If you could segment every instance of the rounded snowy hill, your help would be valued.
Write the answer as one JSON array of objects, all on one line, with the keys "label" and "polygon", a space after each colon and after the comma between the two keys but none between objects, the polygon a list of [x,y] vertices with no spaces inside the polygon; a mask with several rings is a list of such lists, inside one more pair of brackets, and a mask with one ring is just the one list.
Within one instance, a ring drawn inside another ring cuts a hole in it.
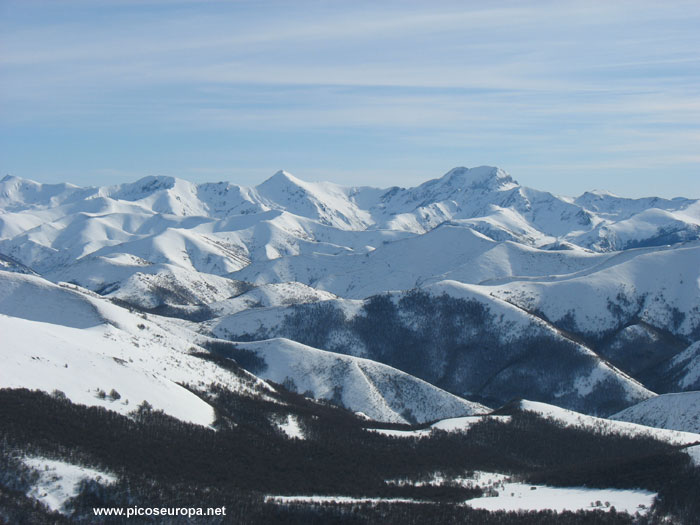
[{"label": "rounded snowy hill", "polygon": [[611,416],[611,419],[630,422],[653,427],[690,432],[700,433],[700,391],[665,394],[648,399]]}]

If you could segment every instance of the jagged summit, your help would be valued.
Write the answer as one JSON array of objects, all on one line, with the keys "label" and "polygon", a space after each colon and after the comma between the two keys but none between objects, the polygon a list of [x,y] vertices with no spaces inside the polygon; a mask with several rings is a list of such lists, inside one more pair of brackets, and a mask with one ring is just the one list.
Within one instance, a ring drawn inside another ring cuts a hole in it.
[{"label": "jagged summit", "polygon": [[278,170],[277,172],[260,184],[261,186],[270,183],[283,183],[287,184],[289,183],[298,184],[302,184],[305,182],[300,179],[296,177],[289,172],[285,170]]},{"label": "jagged summit", "polygon": [[[462,167],[456,167],[450,170],[441,177],[430,180],[409,190],[415,189],[430,185],[450,185],[461,189],[474,188],[489,188],[494,189],[519,184],[504,170],[494,166],[479,166],[474,168]],[[326,185],[333,184],[326,182],[307,182],[297,177],[285,170],[280,170],[257,186],[257,188],[283,185],[293,185],[303,187],[321,184]]]},{"label": "jagged summit", "polygon": [[265,197],[275,199],[282,195],[286,195],[290,193],[301,192],[308,192],[316,184],[303,181],[285,170],[279,170],[273,175],[261,183],[255,186],[255,190]]}]

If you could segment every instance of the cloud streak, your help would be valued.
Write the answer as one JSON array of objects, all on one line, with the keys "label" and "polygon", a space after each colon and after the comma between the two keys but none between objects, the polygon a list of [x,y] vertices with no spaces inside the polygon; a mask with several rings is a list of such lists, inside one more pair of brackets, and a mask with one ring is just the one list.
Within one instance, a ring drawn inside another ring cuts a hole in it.
[{"label": "cloud streak", "polygon": [[[21,170],[21,175],[33,176],[31,159],[63,128],[76,136],[95,137],[95,131],[125,145],[135,133],[153,141],[152,156],[144,150],[133,160],[147,165],[164,156],[158,137],[168,133],[168,148],[191,148],[193,158],[213,158],[199,136],[217,134],[236,145],[242,137],[256,137],[259,143],[244,139],[246,152],[255,151],[263,158],[271,144],[281,146],[282,153],[272,157],[284,164],[286,159],[311,173],[326,172],[331,160],[317,157],[318,145],[336,154],[335,166],[352,163],[353,174],[376,173],[375,165],[396,161],[395,174],[409,172],[409,163],[447,167],[443,162],[505,163],[515,174],[552,154],[552,165],[591,165],[602,176],[605,169],[652,166],[697,170],[700,131],[700,7],[694,2],[497,2],[486,7],[476,3],[442,2],[428,8],[424,2],[68,2],[6,1],[0,18],[0,138],[12,139],[35,130],[34,148],[0,146],[1,169]],[[192,170],[217,174],[228,169],[223,163],[246,157],[252,171],[253,157],[221,154]],[[95,165],[80,160],[80,145],[63,144],[69,164],[83,170]],[[101,168],[124,172],[107,147]],[[358,150],[367,151],[363,164],[356,156]]]}]

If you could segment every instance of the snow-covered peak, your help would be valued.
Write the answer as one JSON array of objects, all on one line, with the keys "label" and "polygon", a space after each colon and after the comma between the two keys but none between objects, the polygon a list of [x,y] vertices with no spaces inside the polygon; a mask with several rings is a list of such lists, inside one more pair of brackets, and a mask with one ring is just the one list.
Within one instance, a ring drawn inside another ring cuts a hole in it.
[{"label": "snow-covered peak", "polygon": [[99,192],[100,196],[107,196],[114,199],[134,201],[140,200],[149,196],[156,192],[163,190],[168,190],[174,187],[177,179],[167,176],[146,176],[132,183],[126,183],[115,186],[102,188]]},{"label": "snow-covered peak", "polygon": [[122,184],[115,186],[101,188],[95,197],[107,197],[114,200],[128,201],[137,203],[145,208],[154,212],[181,216],[206,215],[206,208],[197,196],[197,185],[183,179],[167,176],[148,176],[131,183]]},{"label": "snow-covered peak", "polygon": [[276,202],[285,198],[290,194],[307,194],[322,198],[324,193],[330,188],[339,190],[341,193],[345,193],[345,188],[335,184],[327,182],[308,182],[299,178],[284,170],[279,170],[273,175],[253,188],[261,195]]},{"label": "snow-covered peak", "polygon": [[408,191],[412,196],[425,202],[430,201],[436,202],[450,198],[461,192],[489,192],[514,188],[518,184],[505,171],[499,168],[490,166],[481,166],[476,168],[455,167],[440,178],[428,181]]},{"label": "snow-covered peak", "polygon": [[295,177],[282,169],[260,184],[255,187],[255,191],[262,197],[272,203],[281,204],[291,201],[299,201],[304,200],[314,193],[314,184],[303,181]]},{"label": "snow-covered peak", "polygon": [[585,192],[574,200],[574,203],[586,209],[594,212],[603,213],[611,217],[620,218],[625,218],[649,209],[656,208],[669,211],[675,211],[685,209],[696,201],[691,199],[681,198],[667,199],[656,197],[647,197],[634,199],[630,198],[621,197],[610,192],[602,190],[594,190]]},{"label": "snow-covered peak", "polygon": [[[175,177],[152,176],[114,186],[81,188],[67,184],[41,184],[9,176],[0,181],[0,251],[41,273],[61,267],[74,257],[80,257],[131,241],[143,240],[145,245],[163,247],[166,239],[144,240],[143,236],[161,236],[168,227],[189,231],[196,236],[205,236],[219,247],[235,246],[235,257],[246,263],[311,252],[338,254],[349,250],[364,253],[379,248],[386,239],[385,231],[403,237],[428,232],[443,224],[456,224],[479,232],[498,242],[509,240],[530,247],[570,246],[604,252],[642,246],[657,246],[700,239],[700,201],[687,199],[628,199],[597,191],[572,199],[521,186],[502,169],[490,166],[456,167],[440,177],[411,188],[383,189],[348,187],[328,182],[307,182],[282,169],[254,188],[226,183],[195,184]],[[172,257],[160,258],[140,251],[132,254],[156,262],[174,262]],[[185,246],[178,259],[192,258],[192,252]],[[367,238],[361,242],[359,232]]]},{"label": "snow-covered peak", "polygon": [[306,183],[285,170],[278,170],[275,174],[270,177],[260,185],[286,185],[291,184],[295,185],[302,186]]},{"label": "snow-covered peak", "polygon": [[[444,219],[463,218],[459,210],[470,210],[481,209],[492,202],[492,195],[518,187],[517,183],[504,171],[495,167],[484,166],[474,168],[456,167],[439,178],[430,180],[418,186],[404,190],[398,188],[386,193],[382,199],[387,209],[392,212],[412,213],[418,208],[439,207],[450,216]],[[444,207],[444,203],[452,203],[458,207],[448,212]]]},{"label": "snow-covered peak", "polygon": [[596,189],[587,191],[582,195],[597,198],[604,198],[609,197],[618,198],[619,196],[613,193],[606,190],[600,189]]},{"label": "snow-covered peak", "polygon": [[350,195],[354,194],[353,189],[328,182],[306,182],[299,179],[284,170],[280,170],[271,177],[254,188],[258,196],[270,207],[284,210],[296,215],[317,220],[321,223],[342,229],[364,229],[371,223],[370,214],[366,211],[359,208],[356,203],[351,200]]},{"label": "snow-covered peak", "polygon": [[88,188],[82,189],[69,183],[49,184],[44,184],[14,176],[6,175],[0,182],[0,209],[12,211],[38,207],[57,206],[64,202],[78,192],[83,196],[93,190]]},{"label": "snow-covered peak", "polygon": [[462,188],[501,189],[517,185],[517,182],[506,172],[500,168],[489,166],[481,166],[473,168],[459,167],[454,168],[447,173],[439,180],[443,181],[447,184]]}]

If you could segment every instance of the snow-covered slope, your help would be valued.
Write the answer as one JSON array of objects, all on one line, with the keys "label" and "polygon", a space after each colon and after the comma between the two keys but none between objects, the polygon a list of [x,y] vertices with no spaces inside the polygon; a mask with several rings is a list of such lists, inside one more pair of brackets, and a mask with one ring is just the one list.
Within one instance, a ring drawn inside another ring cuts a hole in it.
[{"label": "snow-covered slope", "polygon": [[653,397],[609,417],[621,421],[627,421],[653,427],[691,432],[700,434],[700,391],[668,394]]},{"label": "snow-covered slope", "polygon": [[[113,186],[82,188],[68,184],[43,184],[8,176],[0,181],[0,266],[30,275],[34,271],[53,282],[70,282],[136,309],[190,319],[180,324],[179,349],[198,336],[189,330],[222,337],[257,339],[285,336],[318,348],[381,361],[460,395],[477,396],[488,405],[520,395],[605,415],[660,392],[698,388],[697,341],[700,335],[700,201],[689,199],[627,199],[596,190],[573,199],[522,186],[501,168],[455,168],[442,176],[411,188],[345,187],[330,183],[306,182],[283,170],[253,188],[227,183],[196,184],[172,177],[152,177]],[[0,292],[0,313],[77,330],[118,324],[105,309],[109,304],[83,291],[62,294],[62,312],[50,307],[55,290],[44,281],[3,280]],[[443,303],[441,317],[427,315],[415,300],[415,288],[438,298],[442,293],[470,304],[463,322]],[[311,303],[310,315],[336,308],[342,315],[324,319],[332,325],[304,325],[307,333],[291,337],[288,317],[300,303]],[[362,299],[389,291],[400,291],[391,301],[413,305],[384,320],[383,305]],[[383,326],[393,326],[402,337],[381,331]],[[446,318],[451,324],[448,331],[435,331]]]},{"label": "snow-covered slope", "polygon": [[450,394],[428,383],[388,366],[370,360],[323,351],[284,339],[274,339],[264,341],[236,344],[241,348],[252,352],[264,361],[264,365],[255,373],[260,377],[282,384],[295,391],[321,399],[332,400],[351,410],[362,413],[375,420],[387,422],[424,422],[438,419],[488,412],[488,408]]},{"label": "snow-covered slope", "polygon": [[673,390],[683,391],[692,390],[700,390],[700,341],[696,341],[681,352],[675,355],[672,359],[665,363],[661,370],[663,374],[671,378],[670,385]]},{"label": "snow-covered slope", "polygon": [[524,277],[575,273],[591,267],[607,259],[608,255],[595,255],[580,251],[558,252],[534,249],[512,242],[499,243],[464,225],[445,224],[419,236],[415,236],[380,246],[371,252],[362,255],[351,252],[334,257],[316,254],[272,260],[250,265],[231,275],[237,279],[260,283],[270,283],[296,280],[345,297],[362,298],[387,290],[405,290],[430,282],[448,279],[469,283],[476,283],[514,276]]},{"label": "snow-covered slope", "polygon": [[[55,285],[38,277],[0,272],[0,350],[3,365],[0,369],[0,387],[39,389],[47,392],[60,391],[74,402],[104,407],[126,414],[136,409],[143,401],[179,419],[205,425],[213,423],[214,413],[210,406],[181,385],[188,384],[199,389],[214,382],[235,391],[262,392],[268,387],[251,376],[242,378],[209,362],[190,355],[193,344],[191,334],[172,326],[164,328],[150,319],[133,314],[102,299],[80,291]],[[120,397],[109,395],[114,389]]]},{"label": "snow-covered slope", "polygon": [[32,269],[26,266],[12,258],[6,255],[0,254],[0,269],[6,271],[28,274],[36,274]]},{"label": "snow-covered slope", "polygon": [[[282,170],[255,188],[220,183],[198,185],[170,177],[147,177],[133,183],[97,188],[80,188],[66,184],[45,185],[9,176],[0,182],[0,250],[30,266],[43,261],[54,250],[58,252],[44,266],[45,271],[103,248],[164,233],[167,228],[189,231],[215,224],[216,237],[232,239],[235,235],[219,235],[224,232],[241,232],[283,214],[292,218],[280,228],[288,246],[305,241],[330,243],[356,250],[346,241],[348,231],[385,230],[422,234],[445,222],[463,224],[498,241],[509,239],[531,246],[567,245],[606,251],[634,246],[655,245],[697,239],[700,234],[700,203],[687,199],[624,199],[602,194],[585,194],[577,199],[565,198],[521,186],[502,170],[490,167],[456,168],[442,177],[408,189],[345,188],[331,183],[307,183]],[[274,251],[274,239],[251,239],[248,234],[242,234],[250,248],[261,243]],[[237,257],[244,257],[245,250],[235,243]],[[197,246],[197,237],[184,241]],[[325,232],[316,238],[313,229]],[[253,238],[266,234],[254,232]]]},{"label": "snow-covered slope", "polygon": [[[0,372],[0,387],[37,389],[49,392],[59,391],[75,402],[103,407],[126,414],[135,410],[143,401],[180,419],[206,425],[213,423],[213,409],[183,385],[206,389],[212,382],[233,390],[263,396],[270,387],[251,375],[242,377],[192,354],[193,349],[201,354],[207,351],[196,344],[207,342],[180,323],[157,317],[133,314],[97,295],[71,285],[58,286],[38,277],[0,271],[0,331],[3,335],[0,350],[3,366]],[[460,398],[393,368],[368,360],[325,352],[282,339],[262,342],[240,343],[240,347],[255,354],[265,361],[264,370],[254,370],[258,375],[317,398],[337,401],[348,408],[385,422],[423,421],[488,411],[486,407]],[[271,287],[267,295],[272,300],[292,296],[300,287]]]},{"label": "snow-covered slope", "polygon": [[285,305],[300,304],[336,299],[336,295],[296,282],[280,283],[257,286],[237,296],[209,304],[210,309],[218,317],[234,314],[255,308],[272,307]]},{"label": "snow-covered slope", "polygon": [[89,328],[106,323],[106,320],[94,303],[82,294],[59,287],[41,278],[29,275],[16,274],[0,271],[0,314],[36,321],[75,328]]},{"label": "snow-covered slope", "polygon": [[55,282],[70,282],[99,293],[105,296],[121,300],[144,309],[152,309],[164,304],[185,305],[203,305],[227,299],[240,293],[248,288],[242,283],[215,275],[197,271],[166,263],[151,263],[141,258],[125,253],[106,256],[89,256],[81,259],[71,266],[44,275]]},{"label": "snow-covered slope", "polygon": [[480,399],[491,405],[502,404],[515,397],[529,397],[592,413],[609,414],[616,411],[614,406],[624,407],[654,395],[648,389],[595,354],[590,348],[570,339],[559,330],[526,311],[492,297],[485,288],[451,281],[444,281],[427,287],[422,291],[375,296],[363,301],[333,300],[312,304],[250,309],[204,322],[200,328],[218,337],[236,341],[277,337],[286,337],[321,349],[368,358],[388,364],[468,399]]},{"label": "snow-covered slope", "polygon": [[515,277],[489,283],[484,288],[492,295],[516,305],[554,324],[560,329],[581,339],[607,359],[655,391],[664,393],[698,388],[697,347],[687,347],[700,336],[700,244],[695,241],[671,247],[642,248],[620,252],[594,266],[571,274],[529,278]]},{"label": "snow-covered slope", "polygon": [[553,420],[564,425],[590,429],[602,433],[635,436],[648,436],[674,444],[682,445],[700,443],[700,434],[686,431],[682,431],[659,428],[631,422],[600,418],[582,414],[544,403],[523,400],[518,403],[518,409],[534,413],[543,418]]},{"label": "snow-covered slope", "polygon": [[[24,388],[63,392],[68,398],[77,403],[100,406],[126,414],[137,409],[144,400],[154,407],[180,419],[206,425],[212,423],[214,418],[213,409],[199,398],[168,378],[168,374],[156,372],[155,367],[142,365],[143,358],[137,357],[125,344],[110,338],[112,331],[81,330],[58,325],[0,316],[0,329],[3,334],[3,365],[0,374],[0,385],[4,388]],[[117,392],[120,397],[115,400],[109,392]],[[171,366],[179,366],[178,362],[171,362]]]},{"label": "snow-covered slope", "polygon": [[108,485],[114,483],[118,479],[115,475],[90,468],[62,461],[38,457],[27,457],[22,460],[27,466],[37,472],[38,478],[28,492],[28,496],[42,503],[53,510],[65,513],[64,504],[71,498],[75,497],[79,492],[81,481],[92,480],[102,485]]},{"label": "snow-covered slope", "polygon": [[700,326],[700,243],[693,242],[672,248],[639,249],[623,252],[591,268],[563,276],[555,275],[540,279],[510,279],[508,283],[495,287],[493,293],[525,308],[538,311],[554,322],[567,317],[573,331],[601,333],[627,325],[633,318],[682,336],[691,336]]}]

